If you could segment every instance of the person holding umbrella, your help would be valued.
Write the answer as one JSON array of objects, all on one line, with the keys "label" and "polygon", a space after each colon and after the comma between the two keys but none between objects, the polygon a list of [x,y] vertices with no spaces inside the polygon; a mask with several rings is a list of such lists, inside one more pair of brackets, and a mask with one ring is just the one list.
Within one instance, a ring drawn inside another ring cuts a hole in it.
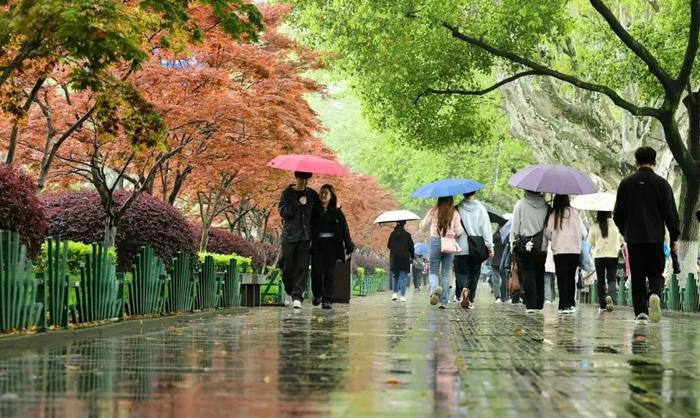
[{"label": "person holding umbrella", "polygon": [[568,194],[556,194],[553,200],[553,216],[549,217],[546,229],[546,236],[551,242],[551,248],[555,266],[559,295],[559,313],[575,313],[576,274],[581,253],[582,244],[586,237],[587,231],[577,209],[571,207]]},{"label": "person holding umbrella", "polygon": [[391,299],[394,301],[400,296],[400,302],[406,302],[405,295],[412,261],[415,259],[414,244],[410,233],[406,231],[404,227],[407,221],[398,221],[388,240],[387,247],[390,251],[390,269],[391,273],[393,294]]},{"label": "person holding umbrella", "polygon": [[546,259],[547,243],[543,238],[546,219],[549,213],[550,208],[544,198],[543,194],[531,191],[525,191],[524,197],[516,203],[514,208],[510,236],[512,252],[521,282],[523,297],[526,306],[527,312],[534,312],[543,308],[544,304],[544,267]]},{"label": "person holding umbrella", "polygon": [[456,279],[455,287],[456,293],[461,299],[461,306],[468,310],[474,302],[482,264],[485,260],[494,255],[493,250],[492,231],[488,213],[486,209],[476,198],[476,191],[463,194],[464,199],[457,207],[461,221],[461,225],[465,233],[461,234],[458,241],[461,251],[456,254],[454,261],[454,267]]},{"label": "person holding umbrella", "polygon": [[347,257],[354,251],[354,245],[352,241],[346,219],[342,211],[338,206],[335,188],[329,184],[324,184],[320,189],[320,198],[321,208],[317,216],[312,223],[312,289],[314,297],[313,305],[317,306],[322,303],[322,309],[332,309],[331,301],[334,291],[336,262],[345,262]]},{"label": "person holding umbrella", "polygon": [[454,238],[463,233],[460,216],[454,205],[454,200],[452,196],[444,196],[438,198],[436,205],[430,209],[421,223],[421,230],[429,229],[431,237],[430,266],[429,272],[430,290],[430,304],[435,305],[439,303],[439,309],[445,309],[449,299],[449,290],[450,274],[453,266],[454,254],[459,250]]},{"label": "person holding umbrella", "polygon": [[294,175],[297,183],[288,186],[282,193],[278,206],[279,213],[282,218],[283,226],[281,235],[282,249],[282,278],[288,298],[293,300],[292,305],[294,309],[301,309],[307,280],[310,257],[310,250],[312,234],[311,227],[312,219],[318,216],[322,204],[317,193],[307,186],[312,173],[296,171]]}]

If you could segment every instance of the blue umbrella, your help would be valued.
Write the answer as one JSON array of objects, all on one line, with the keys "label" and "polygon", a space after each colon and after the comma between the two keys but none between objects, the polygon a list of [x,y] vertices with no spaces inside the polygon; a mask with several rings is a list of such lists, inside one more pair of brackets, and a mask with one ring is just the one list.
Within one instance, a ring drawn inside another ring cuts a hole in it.
[{"label": "blue umbrella", "polygon": [[508,241],[512,226],[512,219],[509,219],[503,226],[500,230],[500,232],[502,243],[504,246]]},{"label": "blue umbrella", "polygon": [[428,255],[430,251],[430,246],[426,243],[416,243],[414,246],[414,251],[416,255]]},{"label": "blue umbrella", "polygon": [[412,196],[418,198],[434,198],[458,195],[477,191],[483,189],[485,185],[470,179],[446,179],[433,182],[423,186],[414,192]]}]

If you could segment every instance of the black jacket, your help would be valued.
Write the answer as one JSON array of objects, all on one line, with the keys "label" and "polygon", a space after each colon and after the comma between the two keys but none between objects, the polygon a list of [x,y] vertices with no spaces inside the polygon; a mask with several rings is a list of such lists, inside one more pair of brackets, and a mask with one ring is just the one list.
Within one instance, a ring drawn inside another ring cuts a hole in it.
[{"label": "black jacket", "polygon": [[494,255],[491,260],[491,265],[494,267],[499,268],[503,254],[505,245],[503,244],[501,235],[499,229],[494,234],[492,238],[493,242],[493,247]]},{"label": "black jacket", "polygon": [[[355,247],[352,241],[347,221],[341,209],[337,208],[338,209],[328,209],[328,213],[335,218],[335,223],[336,227],[335,236],[336,253],[338,261],[345,261],[345,256],[350,254],[354,251]],[[322,209],[319,210],[314,216],[312,223],[312,251],[316,248],[318,248],[319,230],[319,217]]]},{"label": "black jacket", "polygon": [[635,173],[622,180],[618,189],[613,219],[618,228],[623,235],[627,243],[650,243],[663,242],[665,237],[664,226],[668,229],[671,242],[677,241],[680,234],[679,225],[679,218],[671,186],[665,179],[654,173],[652,169],[642,167]]},{"label": "black jacket", "polygon": [[[312,219],[318,212],[321,205],[318,194],[313,189],[307,188],[302,192],[295,191],[292,184],[283,191],[278,205],[279,213],[282,218],[283,226],[281,237],[282,243],[290,243],[311,240],[311,223]],[[303,193],[307,199],[306,206],[299,203],[299,193]]]},{"label": "black jacket", "polygon": [[395,272],[401,271],[404,272],[409,272],[411,263],[415,257],[414,250],[414,244],[411,235],[401,226],[396,226],[390,236],[388,242],[387,247],[390,251],[390,271]]}]

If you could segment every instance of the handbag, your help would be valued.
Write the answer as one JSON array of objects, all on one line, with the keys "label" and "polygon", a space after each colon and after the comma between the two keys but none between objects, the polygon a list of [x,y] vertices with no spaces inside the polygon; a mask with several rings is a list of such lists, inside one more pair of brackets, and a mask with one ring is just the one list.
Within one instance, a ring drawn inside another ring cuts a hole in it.
[{"label": "handbag", "polygon": [[455,254],[461,251],[460,247],[457,243],[453,235],[449,234],[450,235],[441,237],[441,252],[444,254]]},{"label": "handbag", "polygon": [[488,259],[489,255],[489,252],[486,246],[484,238],[480,236],[467,235],[468,249],[470,258],[479,264]]},{"label": "handbag", "polygon": [[467,234],[467,240],[468,254],[469,258],[475,262],[475,264],[480,264],[489,258],[489,251],[486,246],[485,241],[483,237],[478,235],[469,235],[465,226],[462,220],[460,218],[460,222],[465,234]]},{"label": "handbag", "polygon": [[511,266],[511,274],[510,279],[508,285],[508,290],[511,295],[514,295],[520,293],[521,287],[518,268],[516,263],[512,261]]}]

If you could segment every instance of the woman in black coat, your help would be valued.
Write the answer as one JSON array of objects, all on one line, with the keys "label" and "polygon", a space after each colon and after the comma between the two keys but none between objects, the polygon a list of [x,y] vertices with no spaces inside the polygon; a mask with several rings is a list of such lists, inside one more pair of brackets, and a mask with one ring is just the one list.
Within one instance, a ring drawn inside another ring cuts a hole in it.
[{"label": "woman in black coat", "polygon": [[390,251],[390,268],[392,280],[392,290],[393,288],[392,300],[396,300],[400,294],[401,302],[405,302],[405,295],[411,263],[415,257],[414,250],[414,244],[411,235],[404,228],[406,221],[399,221],[390,236],[387,246]]},{"label": "woman in black coat", "polygon": [[347,258],[354,250],[354,245],[352,241],[346,219],[341,209],[337,207],[337,199],[334,187],[327,183],[320,188],[319,193],[322,208],[312,221],[312,289],[314,297],[313,306],[323,303],[323,309],[332,309],[331,301],[334,291],[336,262],[345,262]]}]

